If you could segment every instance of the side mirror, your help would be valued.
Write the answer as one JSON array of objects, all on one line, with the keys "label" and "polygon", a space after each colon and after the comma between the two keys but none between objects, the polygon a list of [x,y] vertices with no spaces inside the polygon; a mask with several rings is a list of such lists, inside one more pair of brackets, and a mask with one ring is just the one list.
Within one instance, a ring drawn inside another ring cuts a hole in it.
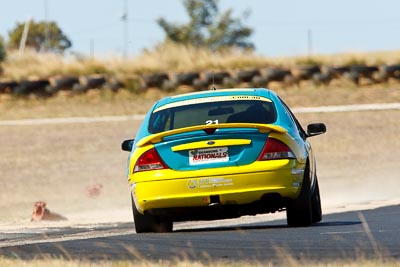
[{"label": "side mirror", "polygon": [[131,152],[132,150],[133,145],[134,141],[134,139],[127,139],[129,140],[124,140],[121,145],[121,149],[124,151],[126,151]]},{"label": "side mirror", "polygon": [[323,123],[312,123],[314,124],[309,124],[307,127],[307,131],[308,137],[314,136],[322,134],[326,132],[326,125]]}]

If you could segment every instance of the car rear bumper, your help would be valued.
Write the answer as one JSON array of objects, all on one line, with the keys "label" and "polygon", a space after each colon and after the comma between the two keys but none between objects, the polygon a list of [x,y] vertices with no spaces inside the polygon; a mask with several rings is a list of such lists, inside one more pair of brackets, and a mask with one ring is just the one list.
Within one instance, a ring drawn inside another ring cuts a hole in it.
[{"label": "car rear bumper", "polygon": [[[236,209],[250,205],[257,205],[262,202],[261,211],[263,206],[270,206],[273,208],[265,208],[266,212],[276,210],[285,207],[286,199],[294,199],[299,196],[303,174],[302,169],[297,166],[295,160],[277,160],[269,170],[262,170],[257,165],[252,168],[236,167],[231,167],[227,169],[215,169],[212,174],[209,170],[207,173],[195,172],[185,172],[185,175],[181,178],[182,172],[177,172],[174,176],[174,171],[162,172],[158,173],[159,179],[147,181],[143,178],[140,182],[136,182],[132,184],[132,193],[135,204],[139,212],[162,213],[168,214],[168,210],[173,213],[182,209],[181,213],[190,213],[191,209],[215,210],[212,206],[221,208]],[[253,173],[248,171],[253,169]],[[274,204],[274,202],[279,203],[279,205]]]},{"label": "car rear bumper", "polygon": [[282,197],[278,194],[272,193],[263,195],[260,200],[246,204],[232,204],[224,205],[213,203],[207,206],[191,207],[160,208],[156,208],[147,210],[144,212],[152,215],[159,216],[161,220],[170,221],[207,220],[211,220],[233,218],[237,218],[246,215],[253,215],[265,213],[269,213],[283,210],[287,206],[291,199]]}]

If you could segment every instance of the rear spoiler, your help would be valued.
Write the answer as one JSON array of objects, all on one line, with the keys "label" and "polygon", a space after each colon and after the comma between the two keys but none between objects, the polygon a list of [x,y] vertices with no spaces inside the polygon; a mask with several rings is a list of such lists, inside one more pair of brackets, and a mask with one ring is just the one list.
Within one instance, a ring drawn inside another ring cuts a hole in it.
[{"label": "rear spoiler", "polygon": [[182,128],[163,132],[151,135],[143,138],[137,142],[136,147],[142,147],[146,145],[151,143],[153,144],[161,142],[163,139],[165,137],[177,134],[185,133],[194,131],[212,129],[240,128],[253,128],[258,129],[260,133],[276,132],[279,133],[287,133],[288,131],[284,128],[280,126],[271,124],[265,124],[243,123],[222,123],[224,124],[219,124],[201,125]]}]

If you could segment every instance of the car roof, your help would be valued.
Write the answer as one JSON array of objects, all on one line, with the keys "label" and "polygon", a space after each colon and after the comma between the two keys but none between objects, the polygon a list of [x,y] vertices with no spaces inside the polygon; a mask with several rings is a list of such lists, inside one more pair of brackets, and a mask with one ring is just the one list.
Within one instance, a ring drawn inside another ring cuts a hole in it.
[{"label": "car roof", "polygon": [[267,99],[273,103],[278,115],[277,120],[272,124],[281,126],[288,130],[290,135],[294,135],[296,131],[293,127],[292,122],[288,115],[277,94],[272,90],[264,88],[233,88],[231,89],[222,89],[203,91],[176,95],[163,98],[153,105],[147,114],[141,127],[140,127],[135,139],[138,140],[151,134],[148,130],[148,124],[152,114],[158,110],[162,110],[166,108],[178,105],[179,106],[188,100],[189,103],[197,101],[189,101],[198,99],[215,97],[215,98],[227,96],[255,96],[254,98],[250,97],[249,99],[257,100],[256,96],[261,98]]},{"label": "car roof", "polygon": [[272,91],[268,89],[264,88],[234,88],[230,89],[222,89],[203,91],[184,94],[177,95],[166,97],[160,100],[155,104],[154,109],[156,109],[165,105],[170,104],[176,102],[184,101],[193,99],[213,97],[222,96],[235,96],[239,95],[252,96],[258,96],[262,97],[271,98]]}]

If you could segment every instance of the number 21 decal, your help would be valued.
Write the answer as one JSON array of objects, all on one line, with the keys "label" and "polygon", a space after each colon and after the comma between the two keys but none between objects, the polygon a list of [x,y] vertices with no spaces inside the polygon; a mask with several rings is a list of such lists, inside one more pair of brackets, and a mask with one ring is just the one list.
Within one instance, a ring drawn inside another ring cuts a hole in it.
[{"label": "number 21 decal", "polygon": [[206,125],[217,124],[219,123],[218,120],[208,120],[204,123],[206,123]]}]

